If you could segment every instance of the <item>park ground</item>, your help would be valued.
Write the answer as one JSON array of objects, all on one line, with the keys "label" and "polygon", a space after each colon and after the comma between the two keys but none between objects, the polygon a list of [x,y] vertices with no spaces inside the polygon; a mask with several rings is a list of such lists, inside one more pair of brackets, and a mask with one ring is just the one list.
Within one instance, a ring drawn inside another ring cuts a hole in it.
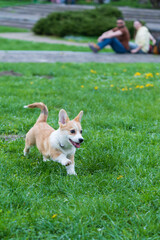
[{"label": "park ground", "polygon": [[[0,131],[0,186],[1,190],[0,209],[0,239],[107,239],[142,239],[159,240],[159,162],[160,116],[159,109],[160,83],[160,72],[158,63],[112,64],[87,63],[83,64],[67,63],[0,63],[1,124]],[[77,150],[75,157],[77,177],[67,175],[64,167],[51,161],[43,163],[41,155],[36,148],[32,148],[28,157],[23,157],[24,139],[25,134],[34,124],[39,114],[39,109],[24,109],[23,105],[42,100],[48,107],[49,111],[48,123],[56,129],[58,128],[58,113],[61,108],[65,109],[71,119],[75,117],[81,109],[85,112],[82,120],[83,136],[85,140],[81,148]]]},{"label": "park ground", "polygon": [[[138,58],[136,63],[95,63],[91,62],[85,63],[64,63],[60,62],[52,63],[34,63],[31,52],[30,63],[14,62],[8,63],[0,62],[0,95],[1,101],[0,116],[1,120],[0,131],[0,187],[1,191],[0,206],[0,236],[1,240],[38,239],[61,239],[86,240],[90,239],[109,240],[158,240],[160,236],[159,187],[159,170],[160,115],[159,106],[160,96],[160,63],[138,63]],[[24,104],[43,101],[48,106],[49,112],[48,123],[56,129],[58,128],[58,114],[60,109],[64,108],[72,120],[82,109],[84,113],[82,120],[83,136],[85,140],[80,149],[77,150],[75,157],[77,176],[67,176],[65,168],[59,164],[51,161],[43,162],[42,157],[36,148],[32,148],[30,153],[27,157],[23,157],[24,138],[27,131],[32,127],[40,113],[38,109],[23,109]],[[30,43],[18,40],[8,40],[0,38],[1,48],[6,54],[11,50],[45,50],[52,51],[58,48],[64,51],[88,51],[88,47],[76,46],[56,45],[41,43]],[[92,55],[95,60],[99,55]],[[5,32],[6,28],[2,27],[1,31]],[[101,54],[109,54],[105,52]]]}]

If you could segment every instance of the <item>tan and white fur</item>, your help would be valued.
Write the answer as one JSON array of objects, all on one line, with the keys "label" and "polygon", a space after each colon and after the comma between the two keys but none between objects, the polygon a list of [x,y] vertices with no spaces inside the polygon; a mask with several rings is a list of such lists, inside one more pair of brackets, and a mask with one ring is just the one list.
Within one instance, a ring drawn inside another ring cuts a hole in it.
[{"label": "tan and white fur", "polygon": [[31,146],[36,145],[38,149],[43,155],[43,160],[46,161],[49,159],[60,163],[65,166],[66,166],[67,174],[73,175],[77,175],[75,171],[75,166],[74,157],[77,147],[78,149],[83,141],[81,123],[80,124],[83,113],[82,110],[73,120],[69,120],[69,118],[65,110],[61,109],[59,113],[59,127],[56,131],[49,125],[47,123],[48,110],[46,104],[39,102],[41,103],[33,103],[23,107],[26,108],[40,108],[41,112],[39,117],[34,125],[28,132],[26,135],[24,152],[24,156],[26,156]]}]

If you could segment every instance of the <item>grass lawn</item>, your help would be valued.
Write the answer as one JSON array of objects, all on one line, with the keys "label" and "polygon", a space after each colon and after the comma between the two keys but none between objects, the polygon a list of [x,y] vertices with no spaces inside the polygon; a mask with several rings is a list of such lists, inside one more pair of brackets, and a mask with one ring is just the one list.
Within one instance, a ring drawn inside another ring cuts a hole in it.
[{"label": "grass lawn", "polygon": [[[152,6],[149,0],[148,1],[147,3],[140,3],[140,1],[138,0],[121,0],[117,1],[112,1],[107,5],[114,6],[126,6],[140,8],[152,8]],[[29,4],[37,3],[41,4],[50,3],[46,1],[36,0],[0,0],[0,7],[4,7],[17,6]],[[90,5],[94,5],[98,6],[100,5],[91,0],[86,2],[85,0],[78,0],[77,4]]]},{"label": "grass lawn", "polygon": [[16,32],[29,32],[29,30],[21,28],[12,27],[6,26],[0,26],[0,33]]},{"label": "grass lawn", "polygon": [[21,5],[30,4],[34,2],[34,0],[33,1],[31,0],[0,0],[0,7],[7,7]]},{"label": "grass lawn", "polygon": [[[18,40],[10,39],[0,38],[0,49],[3,50],[36,50],[41,51],[39,50],[50,51],[75,51],[88,52],[92,51],[88,48],[90,47],[74,46],[69,46],[62,44],[56,44],[42,43]],[[70,42],[84,43],[97,42],[97,38],[95,37],[87,37],[81,36],[77,37],[73,36],[66,36],[65,38],[55,37],[50,37],[51,39],[60,40],[64,40]],[[4,26],[0,26],[0,33],[17,32],[28,32],[28,30],[19,28],[10,27]],[[105,48],[105,49],[101,50],[104,52],[113,52],[112,49]]]},{"label": "grass lawn", "polygon": [[[128,239],[159,240],[160,228],[159,196],[160,116],[159,104],[160,100],[160,64],[98,64],[92,63],[78,64],[16,63],[0,63],[0,71],[13,71],[21,74],[21,76],[0,76],[0,95],[1,99],[0,118],[1,122],[0,129],[0,187],[1,191],[0,206],[0,239],[72,239],[76,240],[81,239],[87,240],[91,239],[110,240]],[[58,112],[63,107],[71,118],[75,117],[81,109],[85,112],[82,121],[84,142],[81,148],[77,150],[75,157],[77,177],[73,176],[66,176],[66,169],[59,164],[52,162],[43,162],[42,157],[36,148],[32,148],[28,157],[23,157],[24,140],[22,136],[32,127],[39,115],[39,109],[24,109],[23,106],[38,101],[42,101],[48,106],[49,112],[48,123],[58,129]],[[3,138],[11,134],[9,142]],[[15,136],[20,138],[14,140]]]},{"label": "grass lawn", "polygon": [[[140,3],[140,1],[138,0],[121,0],[115,1],[111,0],[111,2],[107,5],[116,6],[125,6],[141,8],[151,8],[151,4],[149,0],[148,1],[147,3]],[[36,0],[0,0],[0,7],[4,7],[20,5],[28,4],[39,3],[50,3],[46,1]],[[77,3],[77,4],[94,5],[100,5],[98,4],[97,4],[93,1],[78,0]]]},{"label": "grass lawn", "polygon": [[[42,51],[40,50],[49,51],[74,51],[87,52],[91,52],[91,51],[87,45],[86,47],[80,46],[73,46],[67,45],[69,46],[62,44],[55,44],[32,42],[28,41],[14,40],[2,38],[0,38],[0,49],[3,50],[33,50]],[[112,49],[108,48],[106,48],[101,51],[102,52],[112,52]]]}]

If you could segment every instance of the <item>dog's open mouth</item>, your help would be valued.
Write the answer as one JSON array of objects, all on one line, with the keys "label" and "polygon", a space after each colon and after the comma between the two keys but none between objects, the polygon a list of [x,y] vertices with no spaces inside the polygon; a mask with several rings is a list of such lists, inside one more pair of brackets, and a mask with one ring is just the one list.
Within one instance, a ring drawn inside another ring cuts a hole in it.
[{"label": "dog's open mouth", "polygon": [[77,147],[75,148],[80,148],[80,143],[75,142],[70,139],[69,139],[73,146]]}]

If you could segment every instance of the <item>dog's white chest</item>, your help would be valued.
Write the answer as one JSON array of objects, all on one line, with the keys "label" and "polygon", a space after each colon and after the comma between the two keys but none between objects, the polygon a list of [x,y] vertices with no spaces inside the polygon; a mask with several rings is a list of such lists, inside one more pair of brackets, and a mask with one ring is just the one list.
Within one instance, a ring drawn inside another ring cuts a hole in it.
[{"label": "dog's white chest", "polygon": [[53,132],[50,137],[50,144],[52,149],[57,149],[63,153],[66,157],[73,155],[74,155],[76,150],[74,146],[73,146],[68,142],[66,138],[62,138],[64,137],[60,135],[58,130],[57,130]]}]

